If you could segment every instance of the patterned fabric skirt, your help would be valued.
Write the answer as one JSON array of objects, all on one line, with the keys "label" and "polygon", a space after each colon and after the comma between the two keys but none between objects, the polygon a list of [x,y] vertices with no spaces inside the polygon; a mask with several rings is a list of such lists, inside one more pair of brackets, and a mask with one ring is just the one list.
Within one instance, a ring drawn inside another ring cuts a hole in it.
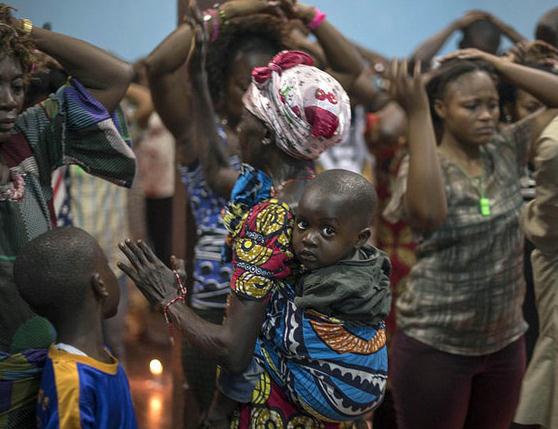
[{"label": "patterned fabric skirt", "polygon": [[35,411],[41,376],[46,357],[47,350],[29,350],[22,353],[11,355],[0,353],[0,429],[29,429],[37,427],[36,415]]},{"label": "patterned fabric skirt", "polygon": [[272,380],[269,375],[264,372],[253,394],[253,399],[251,404],[243,404],[233,418],[231,429],[267,429],[271,428],[278,429],[330,429],[348,427],[343,423],[332,423],[320,421],[310,415],[303,413],[293,404],[288,399],[277,385]]}]

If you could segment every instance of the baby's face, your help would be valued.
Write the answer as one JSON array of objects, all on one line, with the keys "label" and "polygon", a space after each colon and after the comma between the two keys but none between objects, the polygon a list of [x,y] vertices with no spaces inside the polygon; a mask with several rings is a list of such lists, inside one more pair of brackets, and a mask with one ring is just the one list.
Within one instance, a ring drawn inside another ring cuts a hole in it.
[{"label": "baby's face", "polygon": [[311,189],[305,192],[299,203],[293,234],[293,246],[295,255],[305,268],[312,270],[334,264],[343,259],[350,257],[358,243],[360,230],[351,219],[350,213],[351,207],[346,207],[337,199],[331,196],[324,195],[318,190]]}]

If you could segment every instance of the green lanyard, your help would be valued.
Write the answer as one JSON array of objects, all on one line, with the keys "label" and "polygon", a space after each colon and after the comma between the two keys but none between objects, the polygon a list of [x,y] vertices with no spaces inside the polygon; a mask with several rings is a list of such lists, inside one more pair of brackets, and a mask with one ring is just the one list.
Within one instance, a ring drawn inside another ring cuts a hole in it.
[{"label": "green lanyard", "polygon": [[[479,206],[480,212],[482,216],[487,217],[491,215],[490,199],[486,197],[484,192],[483,177],[473,179],[473,183],[475,187],[479,193],[480,198],[479,199]],[[477,186],[477,180],[479,183]]]},{"label": "green lanyard", "polygon": [[[470,181],[477,191],[479,195],[479,211],[483,217],[489,217],[491,214],[491,205],[490,200],[485,194],[484,184],[483,182],[484,176],[472,177],[457,163],[454,160],[453,163]],[[443,156],[451,160],[448,156],[441,152]],[[488,171],[487,167],[484,172]]]}]

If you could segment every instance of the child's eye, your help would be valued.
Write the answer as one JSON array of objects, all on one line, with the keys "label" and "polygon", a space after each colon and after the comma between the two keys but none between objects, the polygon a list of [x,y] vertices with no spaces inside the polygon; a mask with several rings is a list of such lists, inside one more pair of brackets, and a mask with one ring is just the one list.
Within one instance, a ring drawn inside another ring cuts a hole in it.
[{"label": "child's eye", "polygon": [[298,229],[303,230],[307,229],[308,227],[308,226],[307,222],[303,220],[299,220],[297,223],[297,225]]},{"label": "child's eye", "polygon": [[333,236],[335,234],[335,230],[333,227],[327,226],[322,229],[322,233],[325,237],[329,238]]}]

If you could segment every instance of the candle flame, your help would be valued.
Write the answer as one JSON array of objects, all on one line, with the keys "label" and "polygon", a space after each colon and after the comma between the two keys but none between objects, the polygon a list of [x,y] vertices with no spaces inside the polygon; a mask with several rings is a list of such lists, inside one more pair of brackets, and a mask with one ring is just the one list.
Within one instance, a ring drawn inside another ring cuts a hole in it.
[{"label": "candle flame", "polygon": [[157,376],[162,374],[163,370],[163,366],[160,360],[156,359],[154,359],[150,361],[149,366],[150,371],[152,375],[156,375]]}]

